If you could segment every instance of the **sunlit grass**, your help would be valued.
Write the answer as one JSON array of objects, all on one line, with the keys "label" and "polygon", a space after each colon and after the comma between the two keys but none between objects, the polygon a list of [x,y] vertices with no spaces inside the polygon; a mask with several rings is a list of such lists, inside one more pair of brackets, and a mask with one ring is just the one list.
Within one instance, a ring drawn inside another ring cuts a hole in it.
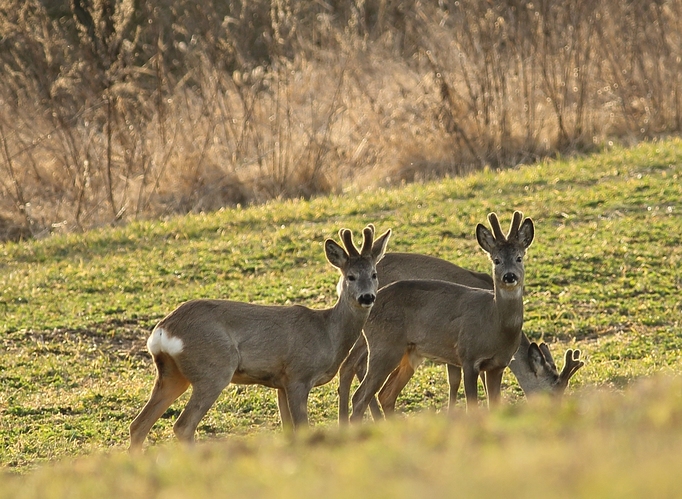
[{"label": "sunlit grass", "polygon": [[551,399],[536,399],[495,412],[464,415],[463,411],[450,418],[429,412],[376,425],[340,430],[333,428],[314,429],[301,433],[294,440],[280,433],[262,433],[216,440],[187,449],[176,444],[157,445],[141,457],[113,451],[62,461],[21,478],[4,477],[0,497],[204,497],[218,494],[233,497],[411,497],[419,495],[470,497],[502,495],[506,497],[674,497],[680,490],[677,470],[682,463],[682,383],[679,378],[657,376],[636,384],[622,395],[586,390],[556,405]]}]

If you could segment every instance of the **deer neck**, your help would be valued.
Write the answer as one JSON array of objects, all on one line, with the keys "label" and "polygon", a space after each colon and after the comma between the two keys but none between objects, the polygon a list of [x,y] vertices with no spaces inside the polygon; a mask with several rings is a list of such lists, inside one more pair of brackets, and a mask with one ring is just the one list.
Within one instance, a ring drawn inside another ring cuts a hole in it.
[{"label": "deer neck", "polygon": [[333,308],[329,310],[330,314],[330,333],[332,340],[337,346],[339,352],[342,352],[345,357],[361,334],[365,323],[370,313],[371,308],[363,308],[353,303],[353,300],[342,295]]},{"label": "deer neck", "polygon": [[528,394],[529,390],[534,392],[534,387],[530,385],[534,383],[535,374],[531,371],[528,356],[528,349],[530,342],[525,334],[522,334],[519,346],[513,358],[510,362],[509,367],[516,378],[524,393]]},{"label": "deer neck", "polygon": [[512,335],[520,334],[523,322],[523,286],[520,285],[512,291],[495,286],[494,298],[500,326],[502,331]]}]

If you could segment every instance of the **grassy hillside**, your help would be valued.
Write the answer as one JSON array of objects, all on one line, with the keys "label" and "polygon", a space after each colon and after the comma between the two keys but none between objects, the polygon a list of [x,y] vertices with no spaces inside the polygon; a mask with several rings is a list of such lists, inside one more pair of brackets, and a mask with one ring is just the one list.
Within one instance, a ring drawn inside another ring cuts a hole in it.
[{"label": "grassy hillside", "polygon": [[[662,495],[680,490],[673,470],[679,469],[682,439],[681,328],[682,141],[675,140],[619,149],[576,160],[558,161],[389,190],[304,201],[275,202],[259,207],[231,210],[1,246],[0,267],[0,462],[7,475],[0,475],[0,497],[46,497],[48,487],[53,497],[179,494],[239,493],[250,495],[311,496],[328,487],[339,497],[371,485],[379,496],[413,495],[417,491],[474,493],[518,488],[529,494],[626,496],[655,491]],[[300,303],[320,308],[333,304],[336,275],[324,259],[322,241],[344,226],[359,231],[368,221],[395,231],[388,250],[421,252],[440,256],[472,268],[487,270],[489,264],[475,243],[474,226],[495,210],[507,225],[514,208],[522,211],[536,222],[536,240],[528,252],[525,331],[531,338],[547,340],[556,358],[570,345],[581,349],[588,363],[573,379],[569,395],[559,408],[544,399],[525,404],[513,377],[505,374],[505,410],[470,418],[456,413],[453,423],[438,415],[447,400],[443,367],[428,365],[419,370],[398,404],[410,417],[340,433],[335,426],[335,382],[313,391],[309,407],[314,429],[293,442],[280,434],[274,391],[257,387],[229,387],[199,426],[199,447],[189,454],[174,446],[171,427],[186,399],[186,394],[157,424],[150,435],[153,448],[142,458],[127,457],[127,426],[145,402],[153,381],[153,368],[143,346],[154,323],[188,297],[221,297],[263,303]]]}]

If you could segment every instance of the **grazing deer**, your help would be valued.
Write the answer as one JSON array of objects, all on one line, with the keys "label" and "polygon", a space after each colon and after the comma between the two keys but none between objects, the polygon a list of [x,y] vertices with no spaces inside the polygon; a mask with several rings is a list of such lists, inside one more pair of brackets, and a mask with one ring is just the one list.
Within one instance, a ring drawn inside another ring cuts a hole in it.
[{"label": "grazing deer", "polygon": [[[580,359],[580,350],[566,350],[564,366],[560,373],[557,368],[549,349],[545,343],[538,344],[529,340],[526,335],[522,333],[520,346],[508,366],[517,379],[520,386],[527,396],[541,392],[561,396],[567,388],[570,379],[584,364]],[[493,290],[493,281],[491,275],[465,269],[445,260],[427,255],[403,253],[387,253],[377,266],[380,285],[384,286],[400,280],[419,279],[428,279],[441,280],[476,288]],[[360,336],[339,371],[339,423],[348,423],[349,398],[352,380],[355,375],[361,381],[365,374],[367,365],[367,347],[365,336]],[[408,357],[404,357],[398,367],[392,372],[379,392],[378,398],[385,415],[393,413],[397,397],[414,373],[417,366],[412,366],[408,361]],[[448,365],[448,379],[450,387],[449,400],[449,408],[454,407],[461,379],[460,367]],[[374,397],[369,406],[375,419],[380,419],[383,415]]]},{"label": "grazing deer", "polygon": [[350,229],[343,229],[339,232],[344,248],[329,238],[324,244],[327,261],[341,272],[341,277],[337,286],[339,297],[334,307],[322,310],[312,310],[302,306],[266,306],[232,301],[203,299],[186,302],[158,323],[146,343],[156,365],[157,377],[149,400],[130,426],[131,450],[139,449],[153,425],[173,402],[192,385],[191,397],[174,425],[174,432],[181,441],[193,442],[197,425],[228,384],[259,384],[277,389],[279,409],[283,426],[292,429],[308,423],[307,400],[312,388],[329,382],[336,374],[340,365],[359,336],[375,300],[378,287],[376,264],[383,257],[391,232],[387,231],[374,242],[374,226],[368,225],[363,232],[364,237],[361,251],[356,250]]},{"label": "grazing deer", "polygon": [[365,325],[364,331],[369,351],[366,374],[353,396],[351,421],[360,421],[368,405],[389,374],[404,361],[416,367],[425,357],[463,369],[467,407],[474,408],[477,404],[477,380],[480,373],[485,372],[486,391],[490,404],[495,405],[499,402],[502,374],[521,343],[523,315],[524,254],[535,238],[532,220],[515,211],[508,235],[504,235],[496,215],[492,212],[488,217],[493,233],[480,223],[475,229],[479,245],[488,253],[493,265],[493,290],[479,289],[438,280],[409,280],[397,281],[380,289],[377,301]]}]

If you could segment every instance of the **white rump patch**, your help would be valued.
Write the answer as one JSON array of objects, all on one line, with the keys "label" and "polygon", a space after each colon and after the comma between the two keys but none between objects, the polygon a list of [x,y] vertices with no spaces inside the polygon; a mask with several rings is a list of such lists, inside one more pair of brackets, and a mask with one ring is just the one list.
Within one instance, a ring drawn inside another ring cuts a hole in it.
[{"label": "white rump patch", "polygon": [[170,336],[167,331],[162,328],[156,328],[149,337],[147,341],[147,347],[152,356],[162,352],[166,353],[172,357],[182,352],[184,347],[183,341],[179,338]]}]

